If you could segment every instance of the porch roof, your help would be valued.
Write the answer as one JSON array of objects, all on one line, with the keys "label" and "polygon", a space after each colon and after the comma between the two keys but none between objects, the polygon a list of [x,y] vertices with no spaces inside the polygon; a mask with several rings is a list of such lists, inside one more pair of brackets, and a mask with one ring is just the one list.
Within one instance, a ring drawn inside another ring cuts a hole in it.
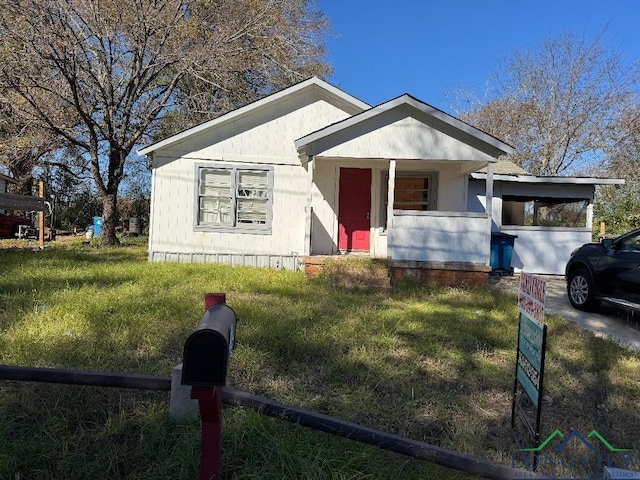
[{"label": "porch roof", "polygon": [[[407,124],[401,125],[402,120],[413,119],[419,123],[423,130],[428,129],[435,133],[429,136],[422,135],[417,141],[428,140],[423,144],[438,143],[446,137],[468,148],[464,152],[469,156],[459,156],[456,160],[496,162],[499,156],[515,152],[514,148],[498,139],[444,112],[409,95],[405,94],[295,140],[294,144],[300,155],[309,157],[322,154],[332,156],[331,149],[337,146],[382,129],[394,124],[406,128]],[[369,158],[398,158],[397,154],[399,146],[395,150],[391,149],[389,156],[372,154]],[[423,157],[416,157],[414,152],[410,148],[406,155],[399,155],[400,158],[426,159]],[[414,137],[407,137],[414,141],[402,143],[402,147],[416,143]],[[459,148],[450,152],[456,155],[460,155],[464,151]],[[453,159],[440,156],[427,159]],[[451,150],[450,146],[446,146],[443,150]],[[439,148],[438,153],[442,154],[443,148]],[[470,154],[472,148],[476,153]],[[397,129],[394,133],[401,132]],[[396,138],[391,138],[390,143]]]},{"label": "porch roof", "polygon": [[[578,177],[564,177],[536,176],[528,174],[524,175],[515,175],[493,174],[493,182],[500,181],[518,183],[541,184],[578,185],[620,185],[625,183],[625,179],[612,178]],[[483,180],[487,178],[487,174],[476,172],[469,175],[473,179],[479,179]]]}]

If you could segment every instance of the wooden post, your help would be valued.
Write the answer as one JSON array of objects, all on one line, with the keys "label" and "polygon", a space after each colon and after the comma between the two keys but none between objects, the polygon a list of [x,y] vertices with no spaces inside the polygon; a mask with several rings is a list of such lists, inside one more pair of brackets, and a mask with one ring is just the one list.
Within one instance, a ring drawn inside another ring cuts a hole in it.
[{"label": "wooden post", "polygon": [[606,226],[604,221],[603,220],[600,224],[600,235],[603,236],[605,235]]},{"label": "wooden post", "polygon": [[[45,216],[44,210],[39,210],[39,244],[40,248],[44,248],[44,214]],[[39,197],[44,199],[44,182],[39,180]]]}]

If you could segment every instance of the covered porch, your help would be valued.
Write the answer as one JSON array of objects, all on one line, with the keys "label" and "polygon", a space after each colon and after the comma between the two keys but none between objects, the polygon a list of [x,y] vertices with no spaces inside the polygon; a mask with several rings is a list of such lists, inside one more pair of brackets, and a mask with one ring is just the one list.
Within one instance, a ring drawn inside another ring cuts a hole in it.
[{"label": "covered porch", "polygon": [[451,272],[474,272],[470,277],[485,276],[489,271],[491,232],[491,201],[486,202],[485,212],[468,211],[468,181],[470,173],[487,166],[485,194],[488,199],[493,197],[493,165],[501,155],[512,148],[441,111],[406,95],[297,140],[295,144],[308,176],[305,235],[306,256],[363,253],[376,258],[389,259],[394,270],[405,272],[393,276],[411,276],[423,278],[424,274],[411,271],[432,270]]},{"label": "covered porch", "polygon": [[[306,270],[318,271],[319,257],[334,256],[365,256],[389,260],[390,275],[396,278],[410,278],[449,284],[485,282],[488,273],[491,235],[491,202],[487,203],[489,210],[481,213],[467,211],[468,173],[479,167],[478,163],[471,161],[332,159],[318,157],[309,161],[310,191],[307,207],[307,231]],[[491,197],[491,181],[487,181],[486,193]]]}]

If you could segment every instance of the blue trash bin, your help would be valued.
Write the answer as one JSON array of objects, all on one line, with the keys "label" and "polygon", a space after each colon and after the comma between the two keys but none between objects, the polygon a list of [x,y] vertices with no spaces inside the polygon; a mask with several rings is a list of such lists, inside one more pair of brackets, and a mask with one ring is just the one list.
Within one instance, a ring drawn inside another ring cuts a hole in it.
[{"label": "blue trash bin", "polygon": [[101,217],[93,217],[93,227],[94,237],[100,237],[101,235],[102,228],[103,222],[103,218]]},{"label": "blue trash bin", "polygon": [[513,270],[511,263],[514,243],[517,236],[498,232],[493,232],[491,233],[490,266],[492,267],[492,273],[506,275],[513,275]]}]

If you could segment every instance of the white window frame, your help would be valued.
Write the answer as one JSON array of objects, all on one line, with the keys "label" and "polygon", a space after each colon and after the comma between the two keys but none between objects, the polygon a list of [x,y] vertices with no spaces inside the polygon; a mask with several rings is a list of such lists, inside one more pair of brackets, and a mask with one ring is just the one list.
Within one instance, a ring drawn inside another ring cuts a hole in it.
[{"label": "white window frame", "polygon": [[[199,163],[195,165],[195,187],[194,210],[194,231],[264,234],[271,234],[272,224],[273,184],[273,167],[253,164],[228,164],[217,162]],[[230,190],[231,207],[230,209],[231,221],[229,225],[200,222],[201,178],[201,170],[211,170],[228,171],[231,177]],[[240,172],[266,172],[267,179],[266,224],[237,223],[238,212],[238,177]]]}]

